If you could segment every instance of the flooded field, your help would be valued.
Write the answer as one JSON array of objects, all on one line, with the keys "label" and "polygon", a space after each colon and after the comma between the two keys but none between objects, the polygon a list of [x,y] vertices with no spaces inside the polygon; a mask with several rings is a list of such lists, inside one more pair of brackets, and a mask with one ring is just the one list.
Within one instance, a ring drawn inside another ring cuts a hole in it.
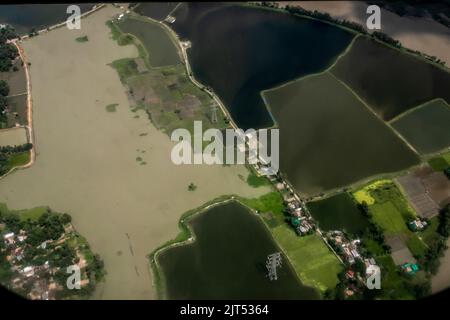
[{"label": "flooded field", "polygon": [[242,128],[259,128],[273,125],[273,120],[260,95],[260,91],[271,88],[303,75],[321,71],[330,65],[334,60],[349,44],[354,35],[324,23],[294,17],[287,14],[235,5],[197,4],[184,4],[175,11],[176,21],[172,26],[182,39],[187,38],[192,42],[192,48],[188,49],[188,54],[195,77],[202,83],[213,88],[228,108],[237,125]]},{"label": "flooded field", "polygon": [[416,154],[380,120],[363,105],[354,94],[327,72],[320,75],[304,78],[262,93],[278,123],[280,130],[280,170],[285,173],[298,191],[305,194],[311,195],[335,188],[344,186],[369,176],[381,173],[394,172],[416,164],[419,160]]},{"label": "flooded field", "polygon": [[[418,17],[406,15],[400,16],[394,13],[381,8],[382,23],[381,24],[381,31],[398,40],[406,47],[414,50],[418,50],[429,55],[437,57],[445,62],[448,67],[450,64],[450,29],[441,24],[429,17]],[[328,13],[332,16],[339,19],[356,22],[366,27],[367,14],[366,11],[369,4],[362,1],[282,1],[280,5],[297,5],[312,11],[316,10]]]},{"label": "flooded field", "polygon": [[[105,283],[98,288],[95,298],[110,299],[145,299],[156,298],[148,265],[146,255],[178,233],[177,223],[181,214],[223,194],[239,194],[246,197],[257,197],[267,192],[267,188],[252,188],[237,175],[247,176],[247,170],[242,166],[175,166],[170,159],[170,153],[173,145],[167,136],[153,127],[143,111],[131,112],[125,89],[121,83],[116,71],[109,65],[112,61],[123,58],[135,58],[138,54],[135,46],[119,46],[111,37],[106,21],[121,11],[109,6],[82,20],[82,30],[57,29],[24,42],[23,47],[32,65],[31,73],[37,158],[35,164],[29,169],[19,171],[0,180],[0,199],[13,210],[41,206],[49,206],[56,211],[69,213],[73,218],[74,225],[104,260],[107,273]],[[89,42],[81,44],[74,39],[87,35]],[[116,103],[115,112],[108,112],[104,107]],[[198,188],[194,191],[188,191],[189,183],[194,183]]]},{"label": "flooded field", "polygon": [[[37,30],[65,21],[69,16],[66,11],[69,4],[49,4],[45,6],[45,9],[39,4],[2,5],[0,11],[0,23],[6,23],[11,24],[20,35],[24,35],[30,32],[34,28]],[[80,8],[82,12],[88,11],[93,7],[94,3],[85,3],[83,4],[77,4]]]},{"label": "flooded field", "polygon": [[26,80],[24,68],[23,68],[21,59],[20,58],[15,61],[13,66],[17,68],[17,71],[4,72],[0,72],[0,80],[3,80],[7,82],[10,89],[9,95],[16,95],[21,94],[26,92]]},{"label": "flooded field", "polygon": [[365,230],[369,226],[369,222],[358,208],[356,203],[348,193],[342,193],[332,197],[308,203],[307,206],[311,214],[316,221],[318,221],[320,229],[325,231],[338,230],[344,230],[350,233],[355,234]]},{"label": "flooded field", "polygon": [[386,120],[390,120],[405,111],[436,98],[441,98],[450,103],[450,73],[440,68],[409,55],[380,44],[365,37],[359,37],[355,42],[349,52],[343,57],[338,62],[330,71],[347,84],[378,114]]},{"label": "flooded field", "polygon": [[123,32],[132,34],[132,35],[136,36],[143,45],[149,54],[149,59],[152,67],[159,67],[178,64],[181,62],[178,53],[177,48],[168,35],[166,31],[155,23],[152,23],[147,20],[143,21],[137,18],[130,17],[120,22],[118,25]]},{"label": "flooded field", "polygon": [[268,254],[280,251],[262,220],[238,203],[233,202],[213,207],[188,221],[196,237],[194,242],[162,251],[157,257],[165,279],[166,298],[173,299],[309,299],[320,298],[315,290],[300,283],[286,257],[282,255],[282,267],[278,269],[278,281],[272,281],[268,279],[265,264]]},{"label": "flooded field", "polygon": [[450,132],[449,128],[450,120],[450,106],[441,99],[427,103],[396,119],[392,123],[393,127],[403,136],[422,154],[424,154],[436,152],[450,146]]},{"label": "flooded field", "polygon": [[0,130],[0,147],[3,146],[11,146],[20,145],[24,144],[28,142],[27,139],[26,129],[22,127],[17,127],[19,128],[13,128]]}]

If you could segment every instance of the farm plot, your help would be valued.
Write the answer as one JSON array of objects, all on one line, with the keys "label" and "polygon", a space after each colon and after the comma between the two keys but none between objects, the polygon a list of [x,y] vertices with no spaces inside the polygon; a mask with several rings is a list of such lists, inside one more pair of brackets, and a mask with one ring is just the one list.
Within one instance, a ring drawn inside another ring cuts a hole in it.
[{"label": "farm plot", "polygon": [[[423,256],[425,252],[426,248],[425,244],[412,232],[407,228],[407,222],[416,216],[414,211],[410,206],[396,185],[391,180],[382,180],[371,184],[361,189],[370,194],[373,201],[368,203],[372,221],[382,228],[388,244],[392,247],[392,256],[396,262],[402,261],[411,254],[415,257]],[[359,190],[354,193],[358,194]]]},{"label": "farm plot", "polygon": [[450,73],[438,67],[364,37],[358,37],[350,50],[330,71],[351,87],[364,100],[368,103],[371,108],[385,120],[390,120],[407,110],[436,98],[441,98],[450,104]]},{"label": "farm plot", "polygon": [[8,126],[11,127],[15,126],[17,124],[24,125],[28,124],[27,111],[27,94],[20,95],[7,97],[10,111],[8,114]]},{"label": "farm plot", "polygon": [[450,107],[441,99],[430,102],[401,116],[393,121],[392,124],[397,131],[409,141],[413,146],[417,150],[422,154],[425,154],[435,152],[447,147],[450,146],[450,131],[449,127],[450,121]]},{"label": "farm plot", "polygon": [[339,261],[329,249],[320,237],[315,234],[299,238],[291,228],[284,224],[272,229],[272,231],[275,239],[283,249],[285,253],[288,257],[293,267],[304,284],[313,286],[319,288],[322,292],[329,288],[334,288],[339,281],[337,275],[342,270],[342,266]]},{"label": "farm plot", "polygon": [[1,130],[0,133],[0,147],[7,146],[17,146],[25,144],[28,142],[27,136],[26,129],[22,127],[16,127],[18,128],[13,128]]},{"label": "farm plot", "polygon": [[418,163],[419,159],[415,153],[381,121],[360,102],[355,95],[329,73],[325,73],[298,80],[262,93],[276,119],[281,132],[280,139],[280,170],[286,174],[297,190],[305,194],[315,194],[346,185],[375,174],[398,171]]}]

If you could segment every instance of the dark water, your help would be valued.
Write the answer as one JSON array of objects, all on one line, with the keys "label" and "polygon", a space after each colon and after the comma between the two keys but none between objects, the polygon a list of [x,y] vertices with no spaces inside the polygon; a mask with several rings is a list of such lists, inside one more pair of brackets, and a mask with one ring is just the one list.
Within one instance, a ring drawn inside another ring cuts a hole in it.
[{"label": "dark water", "polygon": [[228,107],[233,118],[241,128],[258,128],[272,125],[273,121],[260,96],[260,91],[304,75],[321,71],[331,64],[339,53],[347,47],[352,39],[353,35],[324,23],[294,17],[290,15],[261,9],[250,8],[236,5],[197,4],[189,3],[179,7],[174,14],[177,19],[172,28],[182,37],[191,40],[193,46],[188,52],[195,76],[203,83],[213,88]]},{"label": "dark water", "polygon": [[140,3],[138,7],[134,10],[139,14],[147,16],[156,20],[164,20],[170,12],[172,12],[178,4],[178,2],[151,2],[147,3]]},{"label": "dark water", "polygon": [[159,257],[159,261],[166,279],[167,297],[171,299],[313,299],[320,298],[314,289],[304,286],[299,282],[284,255],[282,265],[278,272],[278,280],[270,281],[266,276],[265,262],[267,255],[279,251],[269,232],[257,216],[250,213],[248,209],[237,203],[227,203],[213,208],[189,221],[197,237],[194,243],[169,249],[162,253]]},{"label": "dark water", "polygon": [[[69,15],[66,11],[69,4],[25,4],[21,5],[17,4],[18,5],[0,5],[0,23],[6,23],[12,25],[21,36],[30,32],[32,28],[38,30],[66,20]],[[80,8],[82,13],[89,10],[93,7],[94,3],[86,3],[82,4],[77,4]]]}]

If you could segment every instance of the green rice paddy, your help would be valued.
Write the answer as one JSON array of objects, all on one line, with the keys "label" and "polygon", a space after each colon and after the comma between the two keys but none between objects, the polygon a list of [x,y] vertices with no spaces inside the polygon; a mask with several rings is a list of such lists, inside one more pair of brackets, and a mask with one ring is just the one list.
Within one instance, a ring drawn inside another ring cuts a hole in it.
[{"label": "green rice paddy", "polygon": [[334,288],[338,282],[338,274],[344,267],[319,236],[315,234],[302,237],[298,237],[295,232],[288,226],[284,224],[272,230],[274,237],[285,253],[288,257],[293,267],[303,283],[309,285],[317,287],[323,292],[329,288]]},{"label": "green rice paddy", "polygon": [[394,120],[392,124],[397,131],[409,141],[413,146],[417,150],[422,154],[432,153],[450,146],[450,107],[443,99],[438,99],[427,103],[422,106],[407,113]]}]

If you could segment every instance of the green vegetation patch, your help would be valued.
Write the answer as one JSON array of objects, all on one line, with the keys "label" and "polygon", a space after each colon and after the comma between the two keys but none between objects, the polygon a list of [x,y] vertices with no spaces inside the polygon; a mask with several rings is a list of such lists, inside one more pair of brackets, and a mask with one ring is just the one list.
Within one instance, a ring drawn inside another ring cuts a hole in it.
[{"label": "green vegetation patch", "polygon": [[340,194],[321,200],[307,203],[307,207],[313,217],[318,223],[320,228],[325,231],[336,230],[341,230],[343,229],[350,233],[356,234],[364,230],[369,224],[367,220],[363,215],[357,204],[348,193],[340,193]]},{"label": "green vegetation patch", "polygon": [[432,158],[428,160],[428,163],[433,170],[436,171],[442,171],[449,167],[450,165],[443,157],[435,157],[437,158]]},{"label": "green vegetation patch", "polygon": [[105,107],[106,111],[111,112],[116,112],[117,110],[117,108],[118,104],[110,104]]},{"label": "green vegetation patch", "polygon": [[256,188],[258,187],[270,185],[270,183],[267,178],[267,177],[262,176],[258,176],[254,171],[255,170],[251,169],[246,181],[247,181],[248,185],[249,185]]},{"label": "green vegetation patch", "polygon": [[134,59],[128,58],[124,58],[122,59],[116,60],[111,63],[111,66],[117,71],[122,82],[128,77],[129,77],[138,73],[136,62],[135,63]]},{"label": "green vegetation patch", "polygon": [[392,122],[393,127],[412,144],[414,148],[422,154],[433,153],[449,146],[450,146],[450,107],[441,98],[430,102],[401,116]]},{"label": "green vegetation patch", "polygon": [[22,166],[28,164],[30,160],[30,152],[28,151],[24,152],[20,152],[22,153],[13,154],[9,159],[8,162],[10,167]]},{"label": "green vegetation patch", "polygon": [[378,114],[386,120],[390,120],[407,110],[434,99],[442,98],[450,104],[450,91],[448,87],[450,80],[450,73],[441,68],[398,50],[388,47],[366,37],[358,37],[348,53],[338,61],[331,71],[334,74],[348,85]]},{"label": "green vegetation patch", "polygon": [[384,230],[385,234],[389,235],[406,232],[408,231],[405,221],[402,216],[401,212],[397,208],[394,203],[389,201],[387,202],[381,203],[370,206],[370,211],[371,211],[374,222],[378,224]]},{"label": "green vegetation patch", "polygon": [[319,289],[323,292],[329,288],[334,288],[339,281],[337,275],[344,268],[335,255],[331,252],[327,246],[319,236],[315,234],[302,237],[298,237],[294,231],[286,225],[282,225],[272,230],[274,237],[289,259],[294,269],[301,280],[305,284],[313,286]]},{"label": "green vegetation patch", "polygon": [[87,35],[79,37],[78,37],[75,39],[76,41],[81,43],[88,42],[89,40]]},{"label": "green vegetation patch", "polygon": [[281,132],[280,139],[280,170],[286,174],[297,190],[309,195],[344,186],[372,175],[402,170],[419,162],[418,156],[391,130],[362,104],[358,98],[332,75],[328,73],[306,77],[263,93],[264,97],[276,119]]}]

